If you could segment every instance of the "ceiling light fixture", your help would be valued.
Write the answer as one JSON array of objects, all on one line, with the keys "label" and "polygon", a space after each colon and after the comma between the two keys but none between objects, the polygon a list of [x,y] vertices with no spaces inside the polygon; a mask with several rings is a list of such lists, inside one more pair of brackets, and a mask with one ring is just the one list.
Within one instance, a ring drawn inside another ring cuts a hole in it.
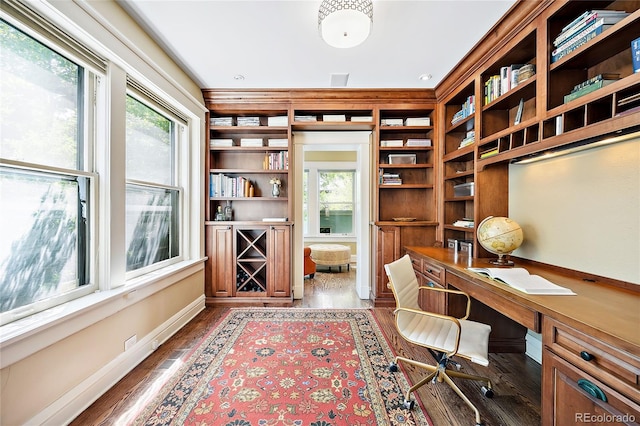
[{"label": "ceiling light fixture", "polygon": [[348,48],[357,46],[366,40],[369,35],[372,26],[373,16],[373,5],[371,0],[323,0],[320,6],[318,16],[318,26],[322,39],[331,46],[338,48]]}]

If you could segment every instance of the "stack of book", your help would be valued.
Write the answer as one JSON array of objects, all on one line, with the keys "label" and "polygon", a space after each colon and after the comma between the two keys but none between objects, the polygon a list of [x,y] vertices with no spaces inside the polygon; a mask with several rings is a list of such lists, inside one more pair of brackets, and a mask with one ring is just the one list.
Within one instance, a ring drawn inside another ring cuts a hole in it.
[{"label": "stack of book", "polygon": [[294,121],[297,122],[315,122],[317,121],[317,117],[314,115],[295,115],[294,117]]},{"label": "stack of book", "polygon": [[463,218],[463,219],[455,221],[453,224],[455,226],[467,228],[473,228],[474,226],[474,220],[469,218]]},{"label": "stack of book", "polygon": [[575,86],[570,93],[564,96],[564,103],[566,103],[592,92],[620,79],[620,74],[616,73],[602,73],[604,74],[599,74]]},{"label": "stack of book", "polygon": [[233,125],[233,121],[232,117],[211,117],[210,120],[210,125],[213,126],[231,126]]},{"label": "stack of book", "polygon": [[395,173],[383,173],[381,177],[380,183],[383,185],[401,185],[402,183],[402,179],[401,179],[399,174]]},{"label": "stack of book", "polygon": [[409,138],[408,140],[407,138],[406,146],[411,147],[427,147],[431,146],[432,140],[427,138],[423,139],[413,138]]},{"label": "stack of book", "polygon": [[370,122],[373,120],[372,116],[352,116],[350,121],[353,122]]},{"label": "stack of book", "polygon": [[471,131],[467,131],[465,138],[462,139],[459,145],[458,149],[463,148],[474,143],[475,137],[475,131],[473,130],[469,130]]},{"label": "stack of book", "polygon": [[276,139],[268,139],[268,146],[273,147],[288,147],[288,139],[284,138],[278,138]]},{"label": "stack of book", "polygon": [[240,126],[260,126],[260,121],[259,117],[238,117],[237,120],[237,125]]},{"label": "stack of book", "polygon": [[286,116],[269,116],[267,120],[267,125],[271,127],[284,127],[288,126],[288,117]]},{"label": "stack of book", "polygon": [[261,147],[263,146],[263,142],[262,138],[242,138],[240,141],[240,146],[245,147]]},{"label": "stack of book", "polygon": [[409,117],[411,118],[406,118],[404,124],[406,126],[430,126],[430,117]]},{"label": "stack of book", "polygon": [[381,119],[381,125],[384,126],[402,126],[403,124],[403,119],[401,118],[385,118]]},{"label": "stack of book", "polygon": [[589,10],[579,16],[563,28],[560,34],[556,38],[553,43],[555,48],[552,52],[551,57],[551,63],[553,63],[577,49],[613,25],[629,15],[627,12],[616,10]]},{"label": "stack of book", "polygon": [[480,159],[484,159],[498,154],[499,153],[499,149],[497,146],[496,148],[490,149],[481,153],[480,155]]},{"label": "stack of book", "polygon": [[403,145],[403,140],[401,139],[399,140],[382,140],[380,141],[381,147],[402,147]]},{"label": "stack of book", "polygon": [[232,147],[233,145],[233,140],[231,139],[210,139],[210,147]]},{"label": "stack of book", "polygon": [[476,96],[472,95],[468,97],[461,107],[461,110],[455,113],[451,121],[452,125],[457,123],[463,120],[471,115],[475,112],[475,97]]}]

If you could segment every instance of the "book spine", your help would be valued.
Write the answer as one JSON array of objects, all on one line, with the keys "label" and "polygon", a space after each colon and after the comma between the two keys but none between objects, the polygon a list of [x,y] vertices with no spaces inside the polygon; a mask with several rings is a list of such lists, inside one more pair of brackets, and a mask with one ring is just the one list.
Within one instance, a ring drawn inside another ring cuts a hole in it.
[{"label": "book spine", "polygon": [[586,27],[581,31],[572,37],[555,49],[553,50],[552,55],[556,55],[559,51],[560,52],[569,48],[575,44],[580,41],[580,39],[591,33],[596,27],[600,27],[603,25],[603,21],[604,20],[600,19],[596,21],[592,21],[592,23]]},{"label": "book spine", "polygon": [[633,68],[633,72],[636,73],[640,73],[640,38],[637,38],[631,42],[631,49]]},{"label": "book spine", "polygon": [[589,33],[584,36],[579,38],[576,43],[566,49],[563,50],[555,55],[552,55],[551,64],[557,61],[563,57],[566,56],[575,50],[582,46],[601,33],[603,28],[602,26],[598,26],[593,28]]},{"label": "book spine", "polygon": [[585,95],[590,93],[607,85],[618,80],[601,80],[596,82],[582,88],[576,91],[564,96],[564,103],[566,103]]},{"label": "book spine", "polygon": [[596,19],[596,15],[592,14],[586,19],[575,26],[566,31],[562,33],[554,40],[553,44],[557,47],[565,41],[569,39],[579,31],[587,26],[592,24]]}]

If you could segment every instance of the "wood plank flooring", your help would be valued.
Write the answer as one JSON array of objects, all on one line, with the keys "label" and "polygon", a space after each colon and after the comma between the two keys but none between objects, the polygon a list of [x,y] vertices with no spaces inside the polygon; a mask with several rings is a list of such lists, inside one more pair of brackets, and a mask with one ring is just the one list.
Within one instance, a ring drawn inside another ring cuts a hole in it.
[{"label": "wood plank flooring", "polygon": [[[484,398],[480,390],[481,384],[468,381],[456,381],[461,389],[479,410],[486,426],[531,426],[540,424],[541,366],[523,354],[490,354],[490,365],[486,368],[459,359],[463,372],[487,376],[492,380],[495,396],[491,399]],[[158,380],[164,374],[169,374],[174,363],[190,351],[201,339],[210,327],[218,321],[228,308],[220,307],[214,308],[208,307],[182,329],[172,337],[72,422],[73,426],[125,424],[124,420],[136,412],[145,397],[157,387]],[[303,299],[295,302],[294,307],[328,308],[371,308],[371,302],[357,298],[354,285],[349,285],[344,276],[347,272],[327,278],[322,276],[305,280],[305,291]],[[435,426],[475,425],[473,411],[445,384],[426,384],[417,392]],[[395,331],[392,308],[373,308],[380,324],[394,350],[399,355],[431,362],[433,358],[428,351],[406,342]],[[424,373],[414,367],[408,366],[404,368],[412,384]]]}]

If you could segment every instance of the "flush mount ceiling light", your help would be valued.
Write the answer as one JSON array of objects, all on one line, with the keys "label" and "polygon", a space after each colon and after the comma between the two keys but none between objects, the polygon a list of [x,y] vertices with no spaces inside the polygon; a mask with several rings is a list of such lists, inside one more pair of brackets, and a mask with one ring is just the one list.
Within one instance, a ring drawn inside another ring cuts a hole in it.
[{"label": "flush mount ceiling light", "polygon": [[357,46],[366,40],[369,35],[371,29],[373,17],[373,5],[371,0],[323,0],[320,6],[318,16],[318,25],[320,34],[324,41],[331,46],[338,48],[348,48]]}]

